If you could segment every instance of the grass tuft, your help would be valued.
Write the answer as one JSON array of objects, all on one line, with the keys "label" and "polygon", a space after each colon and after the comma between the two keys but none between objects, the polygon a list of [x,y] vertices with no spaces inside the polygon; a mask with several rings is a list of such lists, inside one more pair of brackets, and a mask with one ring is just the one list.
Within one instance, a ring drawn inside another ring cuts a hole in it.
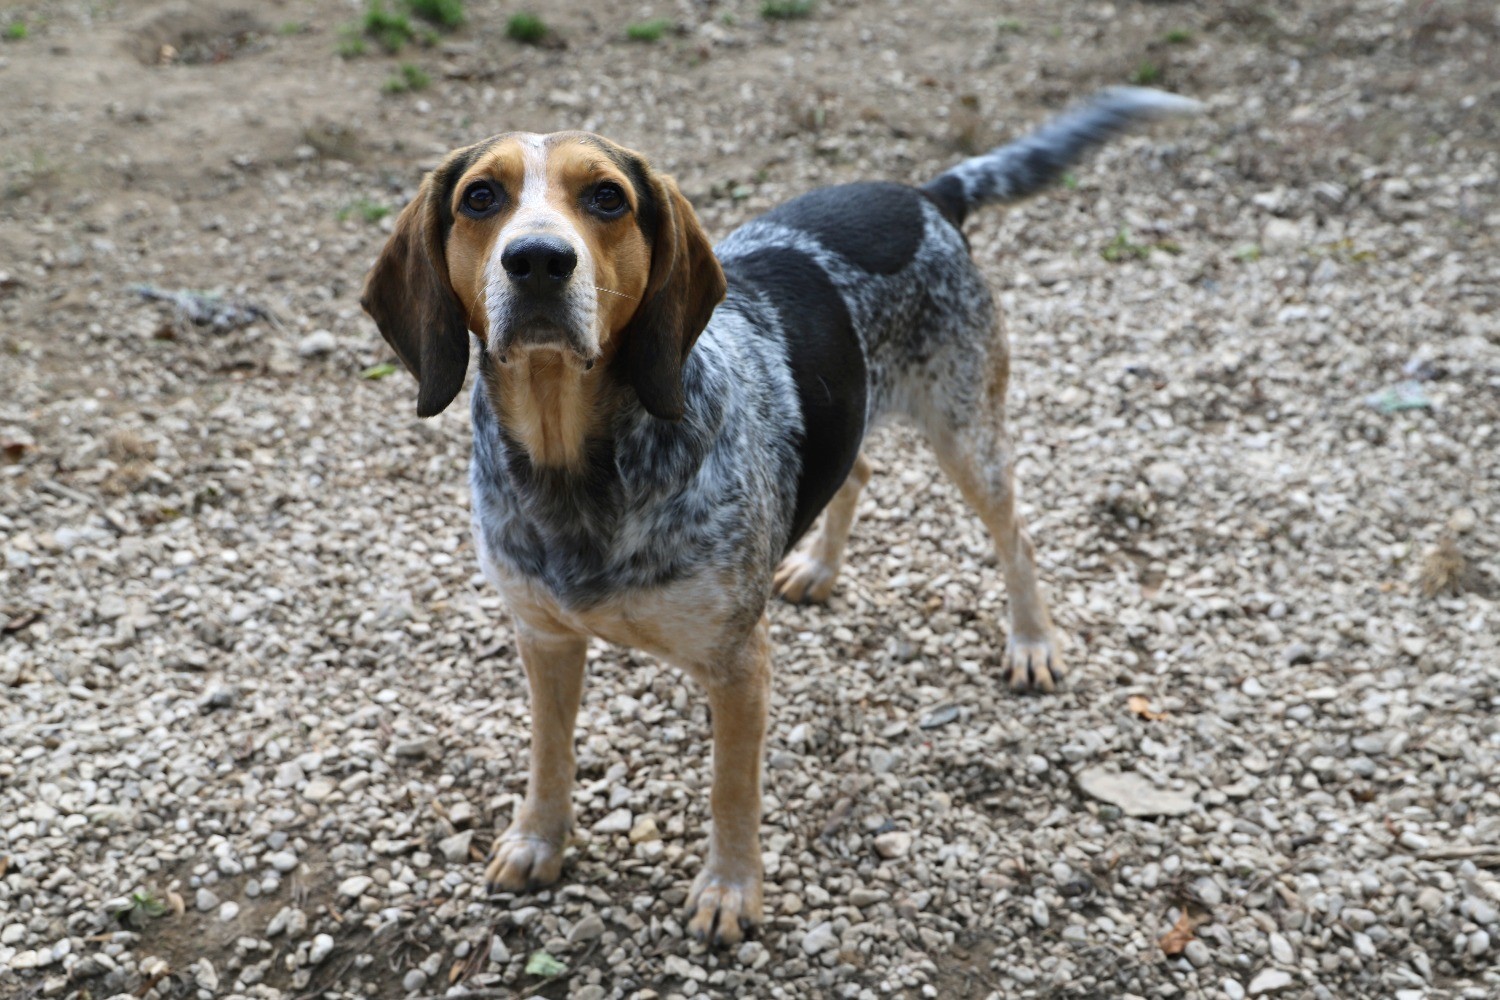
[{"label": "grass tuft", "polygon": [[801,19],[810,16],[813,9],[815,0],[764,0],[761,7],[761,14],[763,18],[770,20],[786,20]]},{"label": "grass tuft", "polygon": [[352,27],[347,27],[341,31],[339,41],[336,47],[336,54],[345,59],[354,59],[364,56],[368,49],[365,39]]},{"label": "grass tuft", "polygon": [[378,222],[390,214],[392,210],[389,206],[366,198],[358,198],[338,211],[336,217],[341,222],[357,216],[367,223],[373,224]]},{"label": "grass tuft", "polygon": [[519,43],[535,45],[539,44],[547,37],[549,30],[543,20],[533,12],[518,12],[507,21],[506,33],[509,38]]},{"label": "grass tuft", "polygon": [[1117,263],[1129,260],[1142,260],[1147,258],[1152,250],[1149,246],[1134,243],[1131,239],[1129,231],[1122,227],[1111,242],[1101,249],[1101,255],[1106,261]]},{"label": "grass tuft", "polygon": [[462,26],[466,21],[463,0],[406,0],[407,6],[415,16],[430,23],[449,29],[453,29]]},{"label": "grass tuft", "polygon": [[[403,63],[399,68],[398,75],[388,78],[382,86],[382,91],[388,94],[399,94],[423,89],[430,85],[431,77],[417,65],[410,63]],[[390,210],[386,209],[381,212],[381,217]]]},{"label": "grass tuft", "polygon": [[19,41],[27,38],[29,31],[27,24],[21,20],[12,21],[4,30],[4,36],[7,41]]},{"label": "grass tuft", "polygon": [[1130,79],[1132,83],[1141,86],[1153,86],[1161,81],[1163,73],[1161,66],[1149,60],[1143,60]]},{"label": "grass tuft", "polygon": [[138,890],[131,893],[129,900],[129,908],[116,915],[118,918],[129,926],[135,928],[140,928],[150,919],[163,916],[168,910],[168,905],[148,890]]},{"label": "grass tuft", "polygon": [[1012,18],[1007,18],[998,22],[997,28],[1000,33],[1005,34],[1021,34],[1025,32],[1025,27],[1022,21]]},{"label": "grass tuft", "polygon": [[364,34],[372,38],[389,53],[396,53],[413,38],[414,33],[409,19],[405,15],[387,10],[381,0],[371,0],[362,22]]},{"label": "grass tuft", "polygon": [[1191,31],[1184,29],[1172,29],[1164,36],[1164,40],[1169,44],[1177,45],[1186,44],[1192,40],[1193,36]]},{"label": "grass tuft", "polygon": [[629,40],[634,41],[651,43],[660,40],[664,35],[675,27],[674,22],[666,18],[656,18],[649,20],[629,25],[626,30],[626,36]]}]

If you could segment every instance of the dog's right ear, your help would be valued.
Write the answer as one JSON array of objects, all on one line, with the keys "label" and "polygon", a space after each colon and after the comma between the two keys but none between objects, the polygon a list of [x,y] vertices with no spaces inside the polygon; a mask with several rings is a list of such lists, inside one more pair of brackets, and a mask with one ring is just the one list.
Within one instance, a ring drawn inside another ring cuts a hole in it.
[{"label": "dog's right ear", "polygon": [[451,197],[455,183],[468,164],[467,150],[460,150],[425,178],[418,194],[401,212],[393,232],[366,279],[360,302],[418,384],[417,414],[421,417],[433,416],[445,409],[462,389],[468,364],[469,338],[465,313],[450,281],[445,254],[446,242],[453,223]]}]

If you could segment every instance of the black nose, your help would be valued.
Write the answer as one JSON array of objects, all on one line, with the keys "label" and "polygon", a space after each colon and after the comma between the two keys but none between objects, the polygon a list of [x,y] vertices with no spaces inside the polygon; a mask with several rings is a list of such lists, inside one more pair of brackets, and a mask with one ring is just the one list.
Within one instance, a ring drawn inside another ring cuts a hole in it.
[{"label": "black nose", "polygon": [[502,266],[513,281],[533,292],[546,293],[560,290],[577,266],[577,255],[571,246],[559,238],[548,236],[524,236],[511,241],[502,252]]}]

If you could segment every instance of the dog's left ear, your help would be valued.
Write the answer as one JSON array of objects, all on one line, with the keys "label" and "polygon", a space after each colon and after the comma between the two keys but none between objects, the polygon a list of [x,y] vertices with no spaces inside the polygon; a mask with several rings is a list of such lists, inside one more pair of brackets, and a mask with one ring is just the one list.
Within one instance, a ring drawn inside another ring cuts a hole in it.
[{"label": "dog's left ear", "polygon": [[658,418],[680,421],[684,414],[683,371],[689,352],[727,290],[724,275],[692,207],[670,177],[646,170],[642,209],[654,208],[654,227],[648,283],[640,305],[623,332],[622,352],[626,373],[645,409]]},{"label": "dog's left ear", "polygon": [[449,201],[454,183],[465,167],[462,150],[425,178],[417,196],[401,212],[393,232],[366,279],[360,302],[419,385],[417,412],[420,417],[434,416],[448,406],[463,387],[469,356],[469,338],[465,313],[450,281],[445,253],[447,236],[453,221]]}]

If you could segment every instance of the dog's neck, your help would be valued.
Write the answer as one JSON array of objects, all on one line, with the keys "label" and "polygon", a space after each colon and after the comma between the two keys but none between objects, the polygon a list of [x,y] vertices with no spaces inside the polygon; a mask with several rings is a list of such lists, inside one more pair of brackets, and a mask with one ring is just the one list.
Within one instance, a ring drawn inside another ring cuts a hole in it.
[{"label": "dog's neck", "polygon": [[588,440],[598,434],[606,419],[605,365],[597,365],[590,371],[568,361],[560,350],[536,349],[511,351],[505,364],[490,358],[480,369],[489,405],[507,434],[525,450],[532,464],[541,468],[578,469],[584,466]]}]

